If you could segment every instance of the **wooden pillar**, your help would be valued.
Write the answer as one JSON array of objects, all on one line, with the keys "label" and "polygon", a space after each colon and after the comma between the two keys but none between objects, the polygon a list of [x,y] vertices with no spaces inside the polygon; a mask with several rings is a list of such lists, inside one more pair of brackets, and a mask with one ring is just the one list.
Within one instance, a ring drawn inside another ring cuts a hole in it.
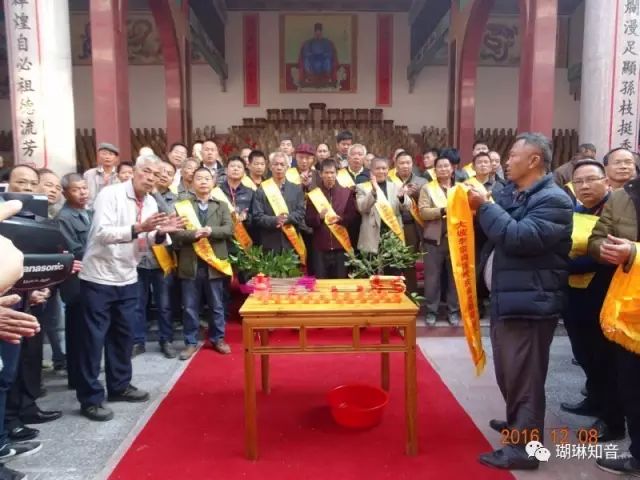
[{"label": "wooden pillar", "polygon": [[163,54],[165,77],[166,119],[167,147],[172,143],[178,141],[183,142],[188,141],[188,124],[190,120],[190,104],[187,100],[187,80],[188,74],[187,70],[190,66],[190,58],[186,55],[190,53],[187,48],[186,33],[189,26],[185,16],[185,11],[172,0],[159,0],[149,3],[159,35]]},{"label": "wooden pillar", "polygon": [[92,67],[94,102],[94,121],[97,142],[111,142],[120,148],[120,158],[131,159],[128,74],[127,33],[126,19],[128,7],[128,0],[90,0],[90,20],[92,40]]},{"label": "wooden pillar", "polygon": [[448,121],[449,129],[449,142],[459,149],[463,163],[470,163],[471,155],[475,134],[475,104],[478,59],[483,35],[494,0],[471,0],[465,6],[463,10],[458,10],[458,1],[452,1],[450,37],[449,42],[454,48],[450,49],[449,61],[450,77],[453,81],[453,88],[450,92],[449,97]]},{"label": "wooden pillar", "polygon": [[531,131],[540,132],[551,138],[553,125],[555,85],[556,39],[557,25],[557,0],[521,0],[521,25],[526,26],[526,30],[523,30],[520,69],[520,88],[518,98],[518,132]]}]

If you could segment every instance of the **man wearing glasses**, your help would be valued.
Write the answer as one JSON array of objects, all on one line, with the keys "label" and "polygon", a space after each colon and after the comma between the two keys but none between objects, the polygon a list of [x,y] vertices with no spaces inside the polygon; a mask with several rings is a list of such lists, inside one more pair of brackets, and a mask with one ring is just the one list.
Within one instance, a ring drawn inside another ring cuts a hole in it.
[{"label": "man wearing glasses", "polygon": [[[622,439],[625,435],[624,417],[616,385],[616,376],[611,374],[615,369],[615,354],[614,345],[605,338],[600,327],[599,315],[614,269],[609,265],[600,264],[586,253],[586,242],[609,197],[610,190],[605,173],[605,168],[600,162],[590,159],[585,159],[577,162],[574,166],[572,181],[577,199],[574,217],[573,245],[571,257],[567,309],[563,317],[572,348],[574,356],[585,372],[587,397],[576,403],[561,403],[561,410],[578,415],[594,416],[598,420],[589,428],[597,430],[598,442],[609,442]],[[589,227],[584,227],[584,220],[589,221]]]}]

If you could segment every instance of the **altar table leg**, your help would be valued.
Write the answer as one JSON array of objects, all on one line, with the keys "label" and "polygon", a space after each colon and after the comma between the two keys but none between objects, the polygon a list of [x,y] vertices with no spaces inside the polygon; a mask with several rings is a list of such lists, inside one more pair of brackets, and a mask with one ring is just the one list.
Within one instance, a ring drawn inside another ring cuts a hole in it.
[{"label": "altar table leg", "polygon": [[418,451],[417,422],[417,382],[416,359],[416,327],[415,322],[410,322],[406,329],[405,341],[408,349],[405,353],[405,399],[407,440],[406,451],[407,455],[412,456],[417,455]]},{"label": "altar table leg", "polygon": [[[261,355],[261,369],[262,389],[263,393],[268,394],[270,393],[270,384],[269,380],[270,374],[269,355]],[[267,346],[269,343],[269,331],[265,329],[259,332],[261,346]]]},{"label": "altar table leg", "polygon": [[256,391],[255,382],[255,371],[253,354],[250,347],[253,343],[253,333],[252,329],[243,323],[244,368],[245,372],[245,394],[244,398],[245,408],[245,441],[246,455],[249,460],[256,460],[258,456],[257,435]]},{"label": "altar table leg", "polygon": [[[383,352],[381,355],[381,385],[382,389],[388,392],[390,384],[389,376],[390,370],[390,363],[389,352]],[[381,344],[390,344],[390,329],[382,327],[381,332]]]}]

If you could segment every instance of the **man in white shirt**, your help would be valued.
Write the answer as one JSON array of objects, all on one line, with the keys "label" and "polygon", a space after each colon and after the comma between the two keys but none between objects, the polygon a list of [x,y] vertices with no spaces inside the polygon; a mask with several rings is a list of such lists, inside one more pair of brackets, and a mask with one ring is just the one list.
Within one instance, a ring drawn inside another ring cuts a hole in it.
[{"label": "man in white shirt", "polygon": [[89,201],[88,208],[91,208],[99,192],[106,186],[119,182],[117,175],[117,166],[119,162],[119,150],[115,145],[108,143],[102,143],[98,145],[97,154],[97,162],[98,166],[85,171],[84,176],[89,192]]},{"label": "man in white shirt", "polygon": [[104,190],[96,198],[93,220],[83,261],[83,269],[79,276],[81,281],[84,321],[80,328],[82,341],[78,347],[78,360],[77,397],[81,405],[81,413],[89,419],[97,421],[107,421],[113,418],[113,410],[103,406],[105,392],[98,378],[103,347],[105,351],[106,383],[109,401],[141,402],[148,400],[149,394],[131,385],[132,369],[131,358],[133,339],[130,320],[135,318],[138,292],[137,264],[142,255],[155,244],[161,244],[168,240],[167,234],[181,229],[185,226],[183,220],[173,215],[158,212],[157,203],[150,194],[161,174],[162,162],[157,156],[144,156],[137,159],[133,179]]}]

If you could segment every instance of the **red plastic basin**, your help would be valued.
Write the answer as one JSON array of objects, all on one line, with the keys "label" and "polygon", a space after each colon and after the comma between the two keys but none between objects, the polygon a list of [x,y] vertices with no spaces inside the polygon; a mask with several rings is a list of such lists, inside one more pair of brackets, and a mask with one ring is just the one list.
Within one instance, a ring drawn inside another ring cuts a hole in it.
[{"label": "red plastic basin", "polygon": [[380,388],[368,385],[356,384],[340,385],[332,390],[327,395],[328,400],[334,420],[340,425],[348,428],[361,429],[373,427],[380,422],[385,408],[389,401],[389,397],[388,393]]}]

